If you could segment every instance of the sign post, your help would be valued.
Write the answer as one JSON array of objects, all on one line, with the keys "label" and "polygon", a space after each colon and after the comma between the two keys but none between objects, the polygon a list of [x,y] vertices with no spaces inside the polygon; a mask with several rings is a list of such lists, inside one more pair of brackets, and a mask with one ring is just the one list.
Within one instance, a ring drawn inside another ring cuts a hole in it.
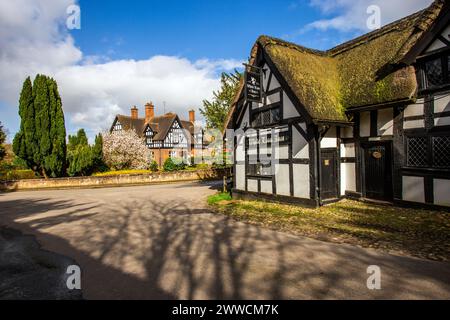
[{"label": "sign post", "polygon": [[262,69],[258,67],[252,66],[247,64],[243,64],[246,66],[245,73],[245,97],[246,101],[251,102],[255,102],[260,103],[262,99]]}]

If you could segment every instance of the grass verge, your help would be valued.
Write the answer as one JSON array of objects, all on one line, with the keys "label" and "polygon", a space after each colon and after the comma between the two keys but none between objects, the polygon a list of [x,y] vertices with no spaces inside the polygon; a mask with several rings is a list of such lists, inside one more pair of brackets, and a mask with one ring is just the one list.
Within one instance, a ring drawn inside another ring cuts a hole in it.
[{"label": "grass verge", "polygon": [[423,210],[371,204],[356,201],[346,200],[316,209],[258,201],[248,201],[232,200],[228,194],[217,194],[208,198],[208,203],[219,212],[230,216],[236,219],[271,228],[330,242],[347,243],[363,247],[379,249],[384,251],[401,253],[427,259],[442,261],[450,261],[450,213],[438,211]]}]

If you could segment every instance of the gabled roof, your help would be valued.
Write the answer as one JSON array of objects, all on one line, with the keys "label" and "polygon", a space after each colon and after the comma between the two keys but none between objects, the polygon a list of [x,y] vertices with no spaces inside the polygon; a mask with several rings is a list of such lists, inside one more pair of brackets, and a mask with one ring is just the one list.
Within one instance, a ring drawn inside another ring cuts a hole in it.
[{"label": "gabled roof", "polygon": [[[345,111],[350,108],[414,99],[417,92],[417,83],[414,67],[406,65],[403,59],[419,41],[425,32],[430,29],[439,16],[448,10],[448,2],[444,0],[436,0],[430,7],[387,25],[379,29],[325,51],[312,50],[286,41],[266,36],[260,36],[253,47],[250,64],[253,64],[261,49],[267,58],[280,74],[298,101],[306,110],[313,121],[328,121],[339,122],[346,121]],[[244,84],[240,83],[240,90],[230,110],[229,119],[239,98]]]},{"label": "gabled roof", "polygon": [[[134,119],[129,116],[121,115],[116,115],[116,120],[118,120],[122,126],[123,130],[128,130],[132,129],[136,131],[140,137],[144,129],[145,123],[145,119],[140,118]],[[116,121],[113,122],[114,125]]]},{"label": "gabled roof", "polygon": [[116,119],[113,123],[113,126],[117,119],[121,124],[123,129],[126,130],[132,129],[135,130],[139,137],[143,137],[148,125],[155,134],[153,138],[155,140],[164,140],[166,137],[175,120],[179,121],[182,128],[188,130],[192,135],[194,132],[194,124],[189,121],[180,120],[176,114],[172,113],[166,113],[164,115],[152,118],[150,123],[146,123],[145,118],[132,119],[131,117],[123,115],[117,115]]}]

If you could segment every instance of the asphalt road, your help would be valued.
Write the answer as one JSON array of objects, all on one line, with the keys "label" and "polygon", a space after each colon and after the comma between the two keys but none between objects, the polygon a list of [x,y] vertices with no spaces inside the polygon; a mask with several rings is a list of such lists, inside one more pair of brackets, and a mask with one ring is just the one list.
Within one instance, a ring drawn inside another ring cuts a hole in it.
[{"label": "asphalt road", "polygon": [[[275,231],[236,221],[224,216],[212,213],[205,204],[206,197],[215,192],[212,184],[185,183],[177,184],[97,189],[21,192],[0,194],[0,225],[7,226],[35,236],[43,248],[75,259],[82,269],[82,290],[84,299],[373,299],[450,299],[450,264],[392,255],[348,245],[328,243]],[[368,276],[367,269],[371,264],[381,267],[381,290],[368,290],[366,283]]]}]

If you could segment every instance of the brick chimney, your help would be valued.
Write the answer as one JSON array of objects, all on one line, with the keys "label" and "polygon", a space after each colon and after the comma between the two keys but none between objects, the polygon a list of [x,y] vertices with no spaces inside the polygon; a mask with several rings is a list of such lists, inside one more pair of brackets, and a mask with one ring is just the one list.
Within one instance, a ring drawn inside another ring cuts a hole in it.
[{"label": "brick chimney", "polygon": [[154,117],[154,106],[152,102],[145,104],[145,122],[149,124]]},{"label": "brick chimney", "polygon": [[135,106],[134,105],[131,109],[131,118],[133,119],[137,119],[138,117],[138,108]]},{"label": "brick chimney", "polygon": [[191,109],[190,111],[189,109],[189,121],[193,123],[195,122],[195,110]]}]

